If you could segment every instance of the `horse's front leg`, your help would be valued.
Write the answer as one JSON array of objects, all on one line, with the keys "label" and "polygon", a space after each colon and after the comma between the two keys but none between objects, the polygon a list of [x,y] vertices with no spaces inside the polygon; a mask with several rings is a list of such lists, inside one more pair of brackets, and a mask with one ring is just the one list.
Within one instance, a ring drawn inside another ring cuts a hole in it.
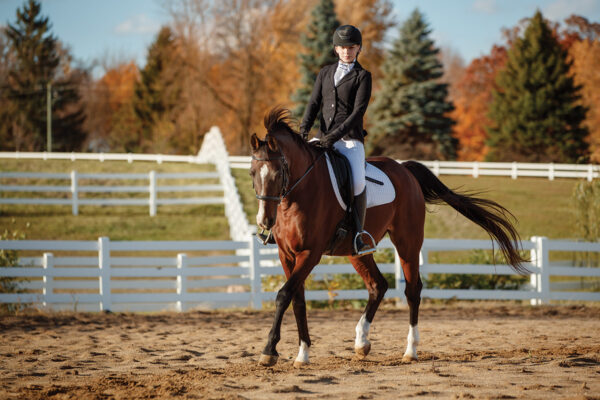
[{"label": "horse's front leg", "polygon": [[276,348],[277,344],[280,340],[280,333],[283,316],[299,289],[303,287],[303,283],[319,260],[320,255],[313,255],[308,251],[297,254],[295,265],[291,274],[287,281],[279,291],[276,298],[276,309],[273,324],[268,337],[267,343],[259,360],[259,365],[272,366],[278,361],[278,355]]},{"label": "horse's front leg", "polygon": [[299,337],[299,353],[294,363],[294,367],[299,368],[309,363],[309,350],[311,343],[308,329],[306,308],[304,284],[303,282],[295,294],[293,300],[293,309],[297,325]]}]

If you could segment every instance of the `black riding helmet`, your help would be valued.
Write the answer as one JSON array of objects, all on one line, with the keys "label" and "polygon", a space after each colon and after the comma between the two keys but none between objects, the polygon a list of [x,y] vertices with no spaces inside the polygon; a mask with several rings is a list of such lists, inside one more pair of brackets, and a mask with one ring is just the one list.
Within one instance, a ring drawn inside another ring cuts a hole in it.
[{"label": "black riding helmet", "polygon": [[359,29],[351,25],[344,25],[337,28],[333,36],[333,46],[348,46],[357,45],[362,46],[362,37],[361,33]]}]

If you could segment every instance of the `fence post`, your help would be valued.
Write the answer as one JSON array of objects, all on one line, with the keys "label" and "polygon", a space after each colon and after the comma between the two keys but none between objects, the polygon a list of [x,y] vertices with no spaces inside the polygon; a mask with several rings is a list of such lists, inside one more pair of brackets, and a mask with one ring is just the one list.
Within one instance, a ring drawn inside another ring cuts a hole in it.
[{"label": "fence post", "polygon": [[530,301],[530,305],[539,305],[547,303],[550,298],[549,267],[549,254],[547,242],[549,240],[545,237],[532,237],[531,240],[536,245],[531,251],[532,264],[539,269],[536,272],[531,274],[530,282],[538,296]]},{"label": "fence post", "polygon": [[554,179],[554,165],[555,164],[551,163],[549,165],[548,177],[550,181],[553,181]]},{"label": "fence post", "polygon": [[43,299],[44,297],[43,306],[46,308],[50,302],[49,297],[53,294],[54,286],[54,258],[52,253],[44,253],[42,262],[44,271],[43,282]]},{"label": "fence post", "polygon": [[157,207],[156,204],[156,172],[154,171],[150,171],[149,174],[149,212],[150,216],[155,216]]},{"label": "fence post", "polygon": [[78,180],[77,171],[73,170],[71,172],[71,185],[72,207],[72,214],[76,216],[77,214],[78,216]]},{"label": "fence post", "polygon": [[[541,255],[538,248],[538,237],[534,236],[530,239],[534,244],[534,248],[530,250],[530,256],[531,262],[534,267],[539,268],[539,259]],[[540,279],[541,275],[539,270],[533,271],[530,275],[530,284],[533,289],[533,292],[538,293],[540,288]],[[538,297],[530,299],[530,305],[534,306],[536,305],[540,305],[541,301],[538,294]]]},{"label": "fence post", "polygon": [[479,161],[478,163],[477,161],[473,163],[473,176],[474,178],[478,178],[479,174]]},{"label": "fence post", "polygon": [[433,171],[436,177],[440,175],[440,167],[438,159],[433,162]]},{"label": "fence post", "polygon": [[[419,254],[419,266],[420,274],[423,274],[422,270],[428,263],[428,250],[425,246],[425,241],[422,246],[421,250]],[[424,276],[428,276],[425,273]]]},{"label": "fence post", "polygon": [[588,166],[588,172],[587,179],[590,183],[593,179],[593,166],[594,165],[590,164]]},{"label": "fence post", "polygon": [[548,304],[550,299],[550,283],[549,279],[550,273],[550,268],[548,242],[548,237],[538,237],[538,250],[540,255],[539,259],[540,275],[540,282],[541,304]]},{"label": "fence post", "polygon": [[111,275],[110,266],[111,268],[110,257],[110,239],[107,237],[99,237],[98,242],[99,268],[100,269],[99,284],[99,293],[101,297],[100,308],[101,311],[108,311],[112,308],[110,283]]},{"label": "fence post", "polygon": [[511,176],[512,179],[517,179],[518,175],[518,171],[517,162],[512,161]]},{"label": "fence post", "polygon": [[258,241],[255,238],[253,234],[250,234],[248,239],[249,247],[249,264],[250,268],[251,290],[251,297],[252,307],[255,309],[262,309],[262,295],[261,297],[262,290],[260,256],[260,249]]},{"label": "fence post", "polygon": [[180,253],[177,256],[177,267],[178,271],[177,276],[177,292],[179,299],[176,306],[178,312],[182,312],[186,310],[184,300],[185,296],[187,293],[187,275],[188,259],[186,254]]},{"label": "fence post", "polygon": [[406,304],[406,299],[403,294],[405,289],[405,280],[404,278],[399,255],[396,249],[394,247],[394,255],[395,277],[395,288],[399,296],[396,299],[396,307]]}]

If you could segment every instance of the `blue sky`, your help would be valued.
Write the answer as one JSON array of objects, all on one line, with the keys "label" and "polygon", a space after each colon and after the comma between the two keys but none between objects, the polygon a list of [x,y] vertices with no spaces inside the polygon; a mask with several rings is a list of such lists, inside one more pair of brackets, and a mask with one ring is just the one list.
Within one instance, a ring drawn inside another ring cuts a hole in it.
[{"label": "blue sky", "polygon": [[[75,58],[87,64],[106,55],[119,59],[135,59],[139,65],[143,65],[147,48],[162,25],[170,20],[159,0],[42,0],[42,13],[50,17],[55,35],[70,48]],[[488,53],[492,45],[501,41],[501,28],[514,26],[521,19],[532,15],[539,8],[549,20],[560,21],[574,12],[593,21],[600,22],[600,0],[392,0],[396,19],[403,22],[416,6],[424,13],[433,31],[432,35],[438,46],[449,46],[461,55],[467,63],[473,58]],[[25,0],[0,0],[0,26],[15,21],[15,10],[23,4]],[[396,33],[394,29],[390,34],[392,38]]]}]

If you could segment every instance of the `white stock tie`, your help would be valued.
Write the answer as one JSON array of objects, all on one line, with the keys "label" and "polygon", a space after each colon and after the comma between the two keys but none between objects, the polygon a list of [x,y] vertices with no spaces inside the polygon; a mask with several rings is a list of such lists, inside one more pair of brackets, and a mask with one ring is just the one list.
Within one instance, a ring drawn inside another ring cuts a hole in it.
[{"label": "white stock tie", "polygon": [[352,70],[354,66],[354,62],[349,64],[344,63],[340,62],[338,62],[338,66],[334,75],[334,83],[336,87],[343,78],[345,76]]}]

